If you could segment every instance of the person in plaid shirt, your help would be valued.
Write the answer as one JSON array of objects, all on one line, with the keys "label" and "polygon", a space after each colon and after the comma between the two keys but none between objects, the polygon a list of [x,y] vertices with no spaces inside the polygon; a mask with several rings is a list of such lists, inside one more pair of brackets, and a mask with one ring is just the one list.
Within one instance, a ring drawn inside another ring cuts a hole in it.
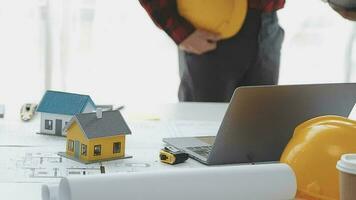
[{"label": "person in plaid shirt", "polygon": [[[231,38],[222,40],[216,34],[195,28],[195,27],[182,17],[178,13],[176,0],[139,0],[156,25],[167,33],[179,47],[179,67],[181,79],[178,96],[180,101],[223,102],[229,101],[235,89],[240,86],[255,85],[272,85],[278,83],[281,44],[284,38],[284,30],[279,26],[276,12],[284,6],[286,0],[248,0],[249,8],[243,27],[236,35]],[[350,11],[331,5],[340,15],[347,19],[356,20],[356,12]]]},{"label": "person in plaid shirt", "polygon": [[142,5],[157,26],[166,32],[179,47],[179,68],[181,78],[178,95],[180,101],[215,102],[228,102],[232,96],[235,89],[240,86],[253,85],[270,85],[277,84],[279,71],[280,50],[284,35],[283,29],[279,26],[276,11],[284,7],[285,0],[249,0],[249,9],[244,24],[239,32],[234,36],[228,39],[220,39],[219,35],[203,30],[197,29],[188,21],[179,15],[176,0],[139,0]]},{"label": "person in plaid shirt", "polygon": [[221,40],[217,34],[196,28],[188,21],[179,15],[176,0],[139,0],[142,5],[156,25],[167,33],[179,47],[179,60],[180,76],[181,80],[178,95],[180,101],[217,102],[229,102],[232,95],[235,89],[240,86],[257,85],[273,85],[278,83],[281,47],[284,37],[284,30],[279,26],[276,12],[280,9],[284,7],[285,0],[248,0],[249,8],[243,27],[236,35],[228,39]]}]

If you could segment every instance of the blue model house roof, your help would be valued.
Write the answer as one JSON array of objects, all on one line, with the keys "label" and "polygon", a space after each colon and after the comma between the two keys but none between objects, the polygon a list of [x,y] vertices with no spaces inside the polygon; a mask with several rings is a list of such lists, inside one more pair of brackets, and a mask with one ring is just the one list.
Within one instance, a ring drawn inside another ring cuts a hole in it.
[{"label": "blue model house roof", "polygon": [[38,107],[37,112],[50,113],[60,114],[67,115],[75,115],[83,112],[86,106],[86,105],[91,104],[95,109],[95,105],[90,97],[91,96],[78,94],[70,93],[55,91],[48,90],[44,95]]}]

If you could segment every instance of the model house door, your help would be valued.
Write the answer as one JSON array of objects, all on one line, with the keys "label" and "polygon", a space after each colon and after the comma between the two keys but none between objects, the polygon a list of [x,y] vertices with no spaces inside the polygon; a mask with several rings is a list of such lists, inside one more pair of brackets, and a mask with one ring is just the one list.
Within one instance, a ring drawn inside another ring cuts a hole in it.
[{"label": "model house door", "polygon": [[74,144],[74,154],[75,158],[78,158],[79,160],[80,150],[80,142],[79,141],[75,141]]},{"label": "model house door", "polygon": [[62,120],[60,120],[56,119],[55,130],[55,135],[60,136],[62,136]]}]

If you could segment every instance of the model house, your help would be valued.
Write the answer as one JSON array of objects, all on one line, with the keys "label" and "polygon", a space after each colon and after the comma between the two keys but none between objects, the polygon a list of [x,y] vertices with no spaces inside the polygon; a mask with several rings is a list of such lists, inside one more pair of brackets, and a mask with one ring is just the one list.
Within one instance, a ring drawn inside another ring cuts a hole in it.
[{"label": "model house", "polygon": [[65,156],[72,159],[85,163],[90,163],[124,158],[128,158],[125,154],[125,136],[132,133],[129,128],[119,110],[105,111],[104,112],[99,109],[94,113],[86,113],[75,115],[65,128],[67,135],[67,143]]},{"label": "model house", "polygon": [[63,129],[65,126],[71,119],[74,115],[82,113],[94,112],[96,110],[96,106],[90,97],[91,96],[78,94],[70,93],[55,91],[47,91],[44,95],[37,109],[37,112],[41,113],[41,119],[40,132],[38,133],[44,134],[60,136],[65,136]]}]

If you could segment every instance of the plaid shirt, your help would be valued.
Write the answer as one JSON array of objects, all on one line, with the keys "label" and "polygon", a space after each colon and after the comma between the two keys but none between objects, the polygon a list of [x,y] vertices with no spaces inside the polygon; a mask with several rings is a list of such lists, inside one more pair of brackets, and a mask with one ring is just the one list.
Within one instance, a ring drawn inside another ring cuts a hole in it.
[{"label": "plaid shirt", "polygon": [[[194,26],[182,17],[179,14],[177,8],[177,4],[175,0],[139,0],[141,4],[148,13],[156,25],[163,30],[174,40],[176,44],[180,43],[192,33],[195,31]],[[252,8],[261,10],[265,12],[271,12],[279,9],[284,7],[285,0],[249,0],[249,7]]]}]

